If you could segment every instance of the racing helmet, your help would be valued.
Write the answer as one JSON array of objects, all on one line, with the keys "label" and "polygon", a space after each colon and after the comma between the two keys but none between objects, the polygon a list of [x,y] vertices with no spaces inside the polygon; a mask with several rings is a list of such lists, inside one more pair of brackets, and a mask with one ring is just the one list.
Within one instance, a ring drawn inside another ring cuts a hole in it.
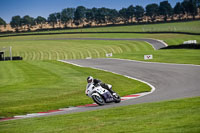
[{"label": "racing helmet", "polygon": [[89,83],[92,83],[93,81],[93,77],[91,76],[90,75],[87,79],[88,84]]}]

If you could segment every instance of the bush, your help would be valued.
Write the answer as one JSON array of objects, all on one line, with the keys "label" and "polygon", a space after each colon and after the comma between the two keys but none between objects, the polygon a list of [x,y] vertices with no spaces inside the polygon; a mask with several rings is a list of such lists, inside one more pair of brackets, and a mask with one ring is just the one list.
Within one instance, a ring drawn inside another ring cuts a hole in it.
[{"label": "bush", "polygon": [[[23,60],[23,58],[19,56],[14,56],[13,55],[12,60]],[[11,60],[11,58],[9,57],[5,57],[6,62],[7,60]],[[5,59],[1,58],[0,57],[0,61],[3,61]]]}]

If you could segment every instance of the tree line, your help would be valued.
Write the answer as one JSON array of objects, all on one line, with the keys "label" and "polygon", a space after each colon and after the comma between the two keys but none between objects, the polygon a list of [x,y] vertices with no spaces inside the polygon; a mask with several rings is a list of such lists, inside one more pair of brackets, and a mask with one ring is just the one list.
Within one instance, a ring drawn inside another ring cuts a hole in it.
[{"label": "tree line", "polygon": [[[66,8],[61,11],[62,12],[53,13],[49,14],[48,18],[47,19],[41,16],[39,16],[36,18],[31,17],[27,15],[21,18],[18,14],[18,16],[13,16],[11,21],[10,22],[11,27],[18,31],[20,27],[27,26],[29,30],[32,26],[36,25],[40,25],[40,29],[42,29],[44,24],[48,23],[49,24],[54,28],[56,24],[60,24],[59,25],[63,24],[65,28],[70,24],[73,25],[73,24],[77,26],[92,26],[92,24],[96,25],[109,24],[116,24],[120,22],[122,22],[125,24],[133,23],[133,20],[138,23],[143,21],[145,15],[148,19],[148,22],[156,22],[156,19],[162,17],[163,21],[167,21],[167,19],[173,20],[173,19],[175,15],[178,19],[182,19],[184,15],[185,16],[193,16],[193,20],[198,13],[197,10],[198,8],[195,1],[193,0],[188,0],[190,1],[177,2],[173,9],[172,5],[167,1],[162,1],[159,5],[155,3],[149,4],[144,8],[142,6],[138,5],[135,6],[131,5],[129,7],[120,9],[120,10],[105,8],[106,7],[99,8],[95,8],[89,9],[83,6],[79,6],[76,8]],[[0,25],[6,25],[6,23],[1,17],[0,20]]]}]

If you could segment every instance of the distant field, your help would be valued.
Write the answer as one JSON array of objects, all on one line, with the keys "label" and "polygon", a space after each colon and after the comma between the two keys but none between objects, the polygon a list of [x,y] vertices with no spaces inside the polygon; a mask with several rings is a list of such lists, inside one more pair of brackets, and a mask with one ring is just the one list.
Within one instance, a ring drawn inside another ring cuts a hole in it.
[{"label": "distant field", "polygon": [[[45,33],[53,33],[76,32],[181,32],[196,33],[200,33],[200,21],[198,20],[194,21],[184,22],[180,22],[167,23],[157,24],[150,24],[136,25],[132,25],[112,26],[104,27],[88,28],[70,29],[55,30],[49,31],[32,32],[22,33],[16,33],[19,34],[28,34]],[[1,35],[0,33],[0,36],[5,36],[3,34]],[[6,34],[6,35],[10,35],[8,34]]]},{"label": "distant field", "polygon": [[161,40],[165,41],[168,45],[176,45],[181,44],[185,41],[190,40],[198,40],[196,41],[200,43],[200,35],[193,35],[175,34],[158,34],[160,33],[154,34],[137,34],[129,33],[131,34],[123,33],[125,34],[115,33],[104,33],[98,34],[99,33],[95,33],[91,34],[68,34],[50,35],[35,35],[27,36],[9,37],[1,37],[0,40],[0,45],[4,43],[4,42],[8,42],[10,46],[11,44],[16,42],[14,41],[22,41],[22,45],[23,43],[23,41],[35,41],[41,39],[41,40],[45,40],[57,38],[57,39],[68,38],[152,38]]},{"label": "distant field", "polygon": [[[153,50],[152,46],[145,42],[133,41],[115,41],[93,40],[62,40],[62,38],[153,38],[165,41],[168,45],[177,45],[182,43],[188,40],[197,40],[197,42],[200,42],[200,35],[193,35],[171,34],[78,34],[74,35],[55,35],[33,36],[11,37],[0,38],[0,47],[7,46],[13,46],[13,55],[18,56],[22,56],[24,60],[47,60],[70,59],[84,59],[88,57],[97,58],[105,58],[106,53],[113,53],[115,58],[125,58],[137,60],[144,60],[143,58],[145,54],[153,54],[155,58],[150,61],[160,62],[164,62],[194,64],[200,64],[199,58],[200,58],[199,50],[156,50],[158,51]],[[54,38],[59,40],[48,40]]]},{"label": "distant field", "polygon": [[105,131],[111,133],[121,132],[148,133],[200,133],[200,114],[199,116],[200,108],[200,97],[194,97],[196,98],[191,98],[175,100],[168,101],[155,103],[150,103],[135,105],[119,107],[110,109],[99,110],[80,113],[61,115],[45,117],[17,120],[2,122],[0,122],[0,133],[55,133],[72,133],[79,132],[86,133],[90,132],[95,133],[100,133]]},{"label": "distant field", "polygon": [[11,45],[13,48],[13,55],[18,56],[22,56],[24,60],[49,60],[70,59],[84,59],[87,57],[95,58],[106,57],[106,53],[112,53],[114,54],[127,52],[134,51],[140,51],[153,50],[152,46],[148,45],[147,43],[134,41],[103,41],[73,40],[35,40],[37,41],[31,40],[27,41],[23,40],[25,41],[1,41],[0,46],[7,46]]},{"label": "distant field", "polygon": [[111,26],[111,27],[87,28],[82,29],[66,30],[62,31],[62,30],[56,32],[183,32],[196,33],[200,33],[200,21],[193,21],[191,22],[177,22],[173,23],[155,24],[149,24],[139,25],[121,26]]}]

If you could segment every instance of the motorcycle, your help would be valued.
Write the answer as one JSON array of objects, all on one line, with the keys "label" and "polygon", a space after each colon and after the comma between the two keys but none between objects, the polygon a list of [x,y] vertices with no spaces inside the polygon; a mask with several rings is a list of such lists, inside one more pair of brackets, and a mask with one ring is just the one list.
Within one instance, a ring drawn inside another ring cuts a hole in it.
[{"label": "motorcycle", "polygon": [[90,84],[87,89],[87,95],[92,98],[94,102],[101,106],[101,105],[105,105],[107,103],[116,102],[114,103],[119,103],[121,100],[120,96],[116,93],[111,93],[106,89],[103,88],[99,85],[94,86],[93,84]]}]

